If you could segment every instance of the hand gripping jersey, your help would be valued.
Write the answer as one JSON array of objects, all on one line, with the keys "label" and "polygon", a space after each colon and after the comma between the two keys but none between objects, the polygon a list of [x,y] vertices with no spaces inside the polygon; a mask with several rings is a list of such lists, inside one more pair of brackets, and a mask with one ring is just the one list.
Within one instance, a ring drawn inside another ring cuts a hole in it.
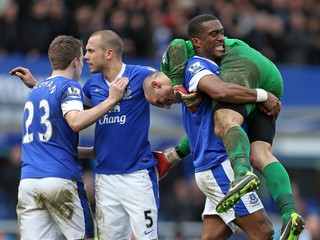
[{"label": "hand gripping jersey", "polygon": [[56,76],[38,83],[29,94],[27,98],[24,110],[22,136],[22,170],[21,179],[33,178],[57,177],[77,181],[82,181],[82,166],[77,154],[78,136],[70,127],[63,116],[70,110],[83,110],[81,87],[78,82],[60,76]]},{"label": "hand gripping jersey", "polygon": [[[203,94],[205,96],[198,107],[196,112],[191,112],[182,104],[183,121],[184,127],[189,139],[190,149],[193,155],[193,161],[195,172],[200,172],[222,163],[228,157],[221,139],[215,135],[214,128],[213,112],[211,108],[211,100],[210,96]],[[189,60],[185,72],[185,81],[184,86],[189,92],[196,91],[200,79],[204,76],[210,74],[219,74],[219,67],[212,61],[196,56]]]},{"label": "hand gripping jersey", "polygon": [[[129,173],[154,166],[157,163],[152,154],[149,140],[148,139],[148,134],[150,122],[150,107],[144,96],[143,85],[143,80],[155,70],[147,67],[128,65],[123,64],[122,70],[120,72],[118,77],[129,77],[129,83],[126,89],[122,100],[105,115],[96,122],[95,131],[94,145],[97,162],[96,170],[98,174],[120,174]],[[91,76],[86,83],[83,88],[85,96],[85,104],[91,104],[95,106],[105,100],[109,94],[109,83],[105,78],[103,74],[99,73]]]}]

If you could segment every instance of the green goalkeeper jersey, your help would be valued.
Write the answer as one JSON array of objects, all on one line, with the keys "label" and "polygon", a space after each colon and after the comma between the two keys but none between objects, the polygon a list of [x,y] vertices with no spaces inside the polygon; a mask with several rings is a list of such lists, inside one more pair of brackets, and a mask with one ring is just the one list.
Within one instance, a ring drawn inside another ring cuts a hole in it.
[{"label": "green goalkeeper jersey", "polygon": [[233,83],[245,86],[251,88],[261,88],[272,93],[279,98],[281,98],[283,94],[283,80],[281,75],[278,69],[270,60],[254,49],[242,41],[237,39],[233,39],[225,38],[225,53],[218,64],[219,64],[220,68],[220,78],[224,81]]},{"label": "green goalkeeper jersey", "polygon": [[[251,88],[261,88],[272,93],[279,98],[281,98],[283,94],[283,80],[277,67],[267,58],[241,40],[235,39],[230,39],[225,36],[225,53],[218,64],[220,67],[220,73],[219,77],[224,81],[241,85]],[[182,39],[176,39],[171,42],[163,56],[161,65],[161,69],[172,81],[172,85],[182,85],[184,82],[184,72],[188,59],[194,56],[194,50],[191,41],[185,41]]]},{"label": "green goalkeeper jersey", "polygon": [[[191,41],[190,44],[186,41],[182,39],[174,39],[169,45],[163,55],[162,60],[160,67],[161,71],[165,73],[171,80],[173,86],[178,85],[183,85],[184,81],[184,73],[185,69],[188,59],[194,56],[194,53]],[[190,49],[190,45],[191,43],[191,47]]]}]

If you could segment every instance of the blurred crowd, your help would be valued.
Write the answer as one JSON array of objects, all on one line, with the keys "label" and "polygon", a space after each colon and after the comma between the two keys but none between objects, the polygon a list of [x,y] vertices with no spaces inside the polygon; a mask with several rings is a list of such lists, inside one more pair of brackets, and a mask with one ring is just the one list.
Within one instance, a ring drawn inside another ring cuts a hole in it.
[{"label": "blurred crowd", "polygon": [[225,29],[226,36],[244,40],[276,63],[303,64],[320,64],[320,0],[189,0],[1,0],[0,7],[0,31],[3,37],[0,38],[0,55],[4,55],[17,52],[33,56],[46,53],[49,44],[56,35],[63,34],[72,35],[86,41],[92,32],[102,29],[110,29],[115,31],[125,40],[125,57],[133,57],[159,59],[169,42],[175,38],[187,38],[187,31],[186,27],[189,20],[197,14],[208,13],[216,15],[221,21]]}]

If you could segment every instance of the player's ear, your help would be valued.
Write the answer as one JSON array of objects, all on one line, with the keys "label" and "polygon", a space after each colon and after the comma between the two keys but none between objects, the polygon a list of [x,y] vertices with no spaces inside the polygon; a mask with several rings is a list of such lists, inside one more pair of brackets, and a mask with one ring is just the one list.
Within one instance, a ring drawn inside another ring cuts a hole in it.
[{"label": "player's ear", "polygon": [[106,59],[111,59],[111,58],[114,54],[114,53],[113,49],[108,49],[105,51],[105,55]]},{"label": "player's ear", "polygon": [[79,59],[76,57],[71,61],[71,65],[75,68],[77,67],[79,63]]},{"label": "player's ear", "polygon": [[192,44],[194,47],[195,48],[199,48],[200,46],[200,41],[202,41],[198,38],[192,38],[191,40]]},{"label": "player's ear", "polygon": [[154,80],[151,82],[151,86],[154,88],[160,88],[161,86],[162,85],[158,82]]}]

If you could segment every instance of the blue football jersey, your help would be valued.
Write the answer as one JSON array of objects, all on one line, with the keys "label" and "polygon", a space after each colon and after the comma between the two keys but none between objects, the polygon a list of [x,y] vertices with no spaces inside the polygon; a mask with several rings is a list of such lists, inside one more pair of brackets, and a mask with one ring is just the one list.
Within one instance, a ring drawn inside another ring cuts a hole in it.
[{"label": "blue football jersey", "polygon": [[22,133],[22,170],[21,179],[30,178],[58,177],[78,181],[82,181],[82,165],[77,155],[78,134],[72,130],[64,118],[64,114],[71,110],[83,110],[82,94],[80,84],[74,80],[67,79],[61,76],[55,76],[40,82],[34,87],[27,97],[24,110]]},{"label": "blue football jersey", "polygon": [[[121,174],[128,173],[148,168],[155,165],[156,161],[152,154],[148,136],[150,121],[150,105],[146,100],[144,95],[143,86],[144,79],[155,70],[147,67],[130,65],[123,64],[122,69],[117,77],[128,77],[129,83],[124,93],[122,100],[96,122],[95,130],[94,145],[97,162],[96,172],[100,174]],[[83,88],[85,98],[95,106],[105,100],[109,95],[109,87],[110,83],[106,80],[103,74],[99,73],[91,76],[85,84]]]},{"label": "blue football jersey", "polygon": [[[195,172],[199,172],[220,164],[222,162],[227,158],[227,154],[221,139],[215,135],[213,114],[210,96],[203,93],[203,99],[195,112],[190,112],[182,103],[182,111],[184,128],[189,138],[190,149],[193,155],[193,161]],[[198,83],[202,77],[211,74],[219,75],[219,67],[212,61],[199,57],[195,56],[188,61],[185,71],[185,80],[184,87],[191,92],[196,91]]]}]

